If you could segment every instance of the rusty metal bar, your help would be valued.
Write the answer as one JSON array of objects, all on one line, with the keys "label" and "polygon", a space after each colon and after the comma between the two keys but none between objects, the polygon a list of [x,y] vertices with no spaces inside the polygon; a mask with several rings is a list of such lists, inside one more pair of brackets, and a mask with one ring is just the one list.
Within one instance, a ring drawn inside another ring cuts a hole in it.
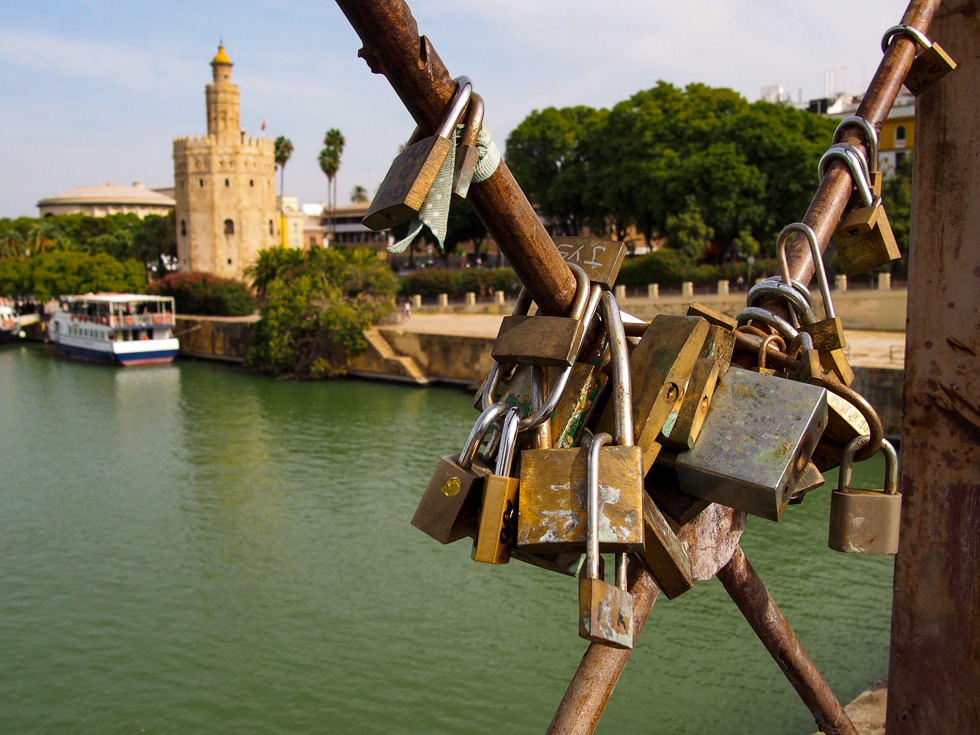
[{"label": "rusty metal bar", "polygon": [[[631,650],[621,650],[593,643],[588,647],[548,729],[548,735],[592,735],[610,697],[629,658]],[[651,576],[636,563],[630,563],[630,589],[634,603],[634,640],[638,638],[660,591]]]},{"label": "rusty metal bar", "polygon": [[[855,115],[864,118],[879,131],[901,89],[916,52],[916,43],[904,35],[897,35],[886,51]],[[846,163],[836,158],[830,164],[802,221],[814,230],[820,247],[820,252],[824,252],[850,198],[853,184]],[[814,271],[808,243],[804,236],[798,234],[787,247],[786,251],[791,277],[808,285]],[[912,0],[900,22],[918,29],[926,33],[941,0]],[[843,134],[843,141],[852,143],[866,155],[866,148],[856,126]],[[783,316],[787,315],[785,303],[780,299],[765,299],[762,305]]]},{"label": "rusty metal bar", "polygon": [[785,675],[813,716],[819,729],[827,735],[858,735],[857,731],[834,694],[775,603],[741,549],[737,547],[731,561],[718,572],[717,576],[754,631]]},{"label": "rusty metal bar", "polygon": [[912,246],[910,255],[901,468],[902,518],[895,568],[886,726],[888,735],[980,732],[980,436],[980,207],[980,137],[976,116],[980,105],[980,46],[978,42],[979,0],[946,3],[937,15],[932,35],[958,64],[957,69],[921,95],[916,106],[912,211]]},{"label": "rusty metal bar", "polygon": [[[336,0],[364,45],[359,53],[367,62],[373,72],[384,75],[418,124],[430,131],[435,131],[455,89],[455,83],[429,40],[419,34],[416,22],[407,4],[401,0]],[[501,161],[497,170],[487,181],[472,184],[468,198],[490,233],[544,314],[561,315],[569,311],[575,292],[575,279],[505,163]]]}]

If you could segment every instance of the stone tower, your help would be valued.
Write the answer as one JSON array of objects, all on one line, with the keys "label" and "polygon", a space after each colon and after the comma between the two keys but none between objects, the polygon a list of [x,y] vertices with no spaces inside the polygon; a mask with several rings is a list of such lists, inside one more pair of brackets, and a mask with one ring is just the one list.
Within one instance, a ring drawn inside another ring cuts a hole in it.
[{"label": "stone tower", "polygon": [[274,247],[279,242],[275,187],[274,143],[270,139],[246,136],[240,127],[238,86],[231,82],[232,63],[221,44],[212,62],[213,82],[206,85],[207,136],[175,138],[173,147],[178,261],[180,271],[202,271],[221,276],[241,279],[243,270],[251,263],[260,249]]}]

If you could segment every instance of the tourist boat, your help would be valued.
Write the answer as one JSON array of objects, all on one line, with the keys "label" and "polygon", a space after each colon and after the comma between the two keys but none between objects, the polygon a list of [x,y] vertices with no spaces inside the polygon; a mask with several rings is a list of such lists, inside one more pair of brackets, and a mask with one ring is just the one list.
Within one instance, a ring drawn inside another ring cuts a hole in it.
[{"label": "tourist boat", "polygon": [[129,294],[108,293],[90,294],[59,297],[59,310],[52,316],[48,328],[49,339],[57,345],[61,353],[71,357],[126,366],[172,362],[179,348],[179,340],[172,336],[175,310],[173,297]]}]

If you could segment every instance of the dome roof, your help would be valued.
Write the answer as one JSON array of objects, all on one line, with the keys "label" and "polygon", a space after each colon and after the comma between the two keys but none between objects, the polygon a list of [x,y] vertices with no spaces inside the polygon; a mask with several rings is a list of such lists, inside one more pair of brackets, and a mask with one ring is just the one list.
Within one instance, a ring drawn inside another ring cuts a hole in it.
[{"label": "dome roof", "polygon": [[220,44],[217,55],[213,59],[211,63],[214,64],[227,64],[231,65],[232,63],[229,57],[226,55],[223,44]]},{"label": "dome roof", "polygon": [[134,182],[133,186],[117,186],[110,183],[103,186],[85,186],[73,188],[51,197],[46,198],[38,202],[38,207],[62,204],[100,204],[153,205],[163,207],[176,207],[174,198],[146,188],[141,182]]}]

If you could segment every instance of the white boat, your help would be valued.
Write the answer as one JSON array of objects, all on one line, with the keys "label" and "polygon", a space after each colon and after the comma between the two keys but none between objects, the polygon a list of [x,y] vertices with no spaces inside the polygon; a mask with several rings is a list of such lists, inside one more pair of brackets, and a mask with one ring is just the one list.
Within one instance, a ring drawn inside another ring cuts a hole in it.
[{"label": "white boat", "polygon": [[178,352],[179,340],[173,336],[175,307],[173,297],[130,294],[104,293],[90,294],[59,297],[59,309],[51,318],[48,328],[49,339],[57,345],[61,353],[75,358],[129,366],[171,362]]}]

